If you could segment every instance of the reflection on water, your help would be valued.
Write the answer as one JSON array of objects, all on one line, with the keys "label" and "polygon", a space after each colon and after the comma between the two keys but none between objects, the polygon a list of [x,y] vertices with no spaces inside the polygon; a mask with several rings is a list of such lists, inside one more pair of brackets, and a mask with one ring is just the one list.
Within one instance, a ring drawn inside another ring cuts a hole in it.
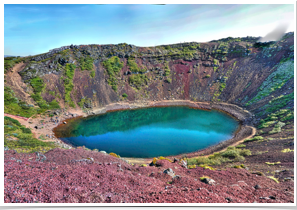
[{"label": "reflection on water", "polygon": [[91,149],[105,150],[107,152],[114,152],[124,157],[148,157],[173,155],[192,152],[218,143],[221,141],[231,138],[238,125],[237,121],[222,113],[215,111],[208,111],[192,109],[187,107],[163,107],[159,108],[151,108],[132,110],[119,111],[91,117],[79,119],[71,122],[59,128],[56,132],[64,138],[61,138],[77,146],[84,145]]}]

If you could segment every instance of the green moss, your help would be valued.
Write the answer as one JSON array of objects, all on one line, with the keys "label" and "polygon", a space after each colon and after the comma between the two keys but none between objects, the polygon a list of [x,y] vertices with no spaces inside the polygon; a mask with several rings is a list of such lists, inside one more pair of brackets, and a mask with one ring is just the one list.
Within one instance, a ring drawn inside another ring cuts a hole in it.
[{"label": "green moss", "polygon": [[237,148],[243,148],[247,146],[243,144],[242,144],[240,144],[235,147]]},{"label": "green moss", "polygon": [[16,64],[22,62],[24,59],[20,57],[7,57],[5,58],[4,59],[4,69],[5,73],[10,69]]},{"label": "green moss", "polygon": [[94,59],[89,56],[88,56],[84,58],[82,56],[79,60],[79,67],[82,69],[80,70],[84,70],[93,71],[94,70],[94,66],[93,65]]},{"label": "green moss", "polygon": [[275,163],[268,162],[264,162],[268,165],[274,165],[282,163],[280,162],[273,162]]},{"label": "green moss", "polygon": [[65,67],[65,72],[66,78],[63,79],[64,83],[65,94],[65,98],[64,98],[66,103],[68,103],[73,107],[75,107],[75,105],[72,100],[70,95],[72,90],[74,86],[73,82],[73,78],[75,73],[76,65],[67,63]]},{"label": "green moss", "polygon": [[78,102],[78,104],[82,109],[84,105],[84,104],[86,100],[87,99],[83,98],[79,101],[81,102]]},{"label": "green moss", "polygon": [[131,71],[131,72],[136,73],[145,73],[147,70],[147,68],[145,67],[142,68],[138,66],[138,64],[132,59],[128,59],[127,64],[127,65]]},{"label": "green moss", "polygon": [[261,136],[258,136],[244,140],[244,142],[255,141],[261,140],[265,139]]},{"label": "green moss", "polygon": [[17,98],[16,98],[14,93],[9,87],[5,86],[4,89],[4,113],[7,113],[15,115],[19,115],[23,117],[28,117],[28,118],[37,113],[37,109],[33,107],[31,107],[27,104],[25,102],[21,101]]},{"label": "green moss", "polygon": [[[18,121],[8,117],[4,117],[4,123],[5,127],[14,127],[13,131],[8,129],[4,129],[4,146],[8,147],[9,149],[13,149],[17,151],[18,152],[37,152],[35,151],[43,152],[47,151],[56,147],[53,142],[43,142],[34,138],[32,133],[30,129],[23,126]],[[10,136],[13,136],[17,139],[11,140],[10,140]]]},{"label": "green moss", "polygon": [[118,83],[117,77],[120,71],[123,67],[124,65],[117,56],[114,56],[110,58],[109,59],[102,62],[103,66],[105,67],[107,72],[109,76],[108,83],[112,88],[115,91],[117,91],[117,87]]},{"label": "green moss", "polygon": [[226,86],[226,83],[221,83],[219,89],[221,93],[225,88]]},{"label": "green moss", "polygon": [[95,71],[91,71],[90,76],[92,78],[96,77],[95,76]]},{"label": "green moss", "polygon": [[220,165],[223,163],[227,162],[231,162],[236,161],[236,162],[240,161],[244,161],[246,159],[243,157],[251,155],[251,151],[246,149],[240,149],[233,147],[228,147],[226,151],[220,152],[216,152],[206,157],[200,156],[202,157],[189,158],[187,162],[188,162],[188,165],[204,165],[202,164],[211,165]]},{"label": "green moss", "polygon": [[293,152],[295,151],[288,148],[286,149],[284,149],[280,152],[285,153],[289,152]]},{"label": "green moss", "polygon": [[129,84],[136,87],[138,89],[142,88],[140,87],[142,86],[146,84],[147,84],[148,80],[148,77],[146,75],[138,74],[133,74],[135,75],[131,75],[129,78]]},{"label": "green moss", "polygon": [[289,60],[283,63],[279,63],[276,67],[277,69],[267,77],[263,83],[262,83],[257,92],[257,95],[244,105],[248,106],[254,103],[259,101],[268,96],[272,93],[278,89],[282,88],[283,85],[290,79],[294,77],[294,62],[293,62]]},{"label": "green moss", "polygon": [[279,183],[278,179],[272,176],[266,176],[271,179],[277,183]]}]

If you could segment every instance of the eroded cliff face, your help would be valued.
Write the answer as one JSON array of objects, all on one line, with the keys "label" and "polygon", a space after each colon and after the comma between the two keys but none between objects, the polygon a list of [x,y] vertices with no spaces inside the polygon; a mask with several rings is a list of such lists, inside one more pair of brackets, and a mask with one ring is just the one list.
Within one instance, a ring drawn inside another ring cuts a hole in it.
[{"label": "eroded cliff face", "polygon": [[[232,103],[244,107],[261,116],[269,113],[267,109],[272,106],[283,108],[293,107],[294,51],[294,33],[288,33],[280,41],[262,45],[256,44],[257,38],[250,37],[242,38],[228,38],[206,43],[184,43],[164,46],[148,47],[138,47],[126,44],[110,45],[92,45],[68,46],[52,50],[47,53],[31,57],[21,58],[23,63],[18,70],[20,86],[12,85],[15,78],[9,69],[6,75],[6,86],[10,87],[19,99],[40,107],[55,100],[61,108],[70,106],[89,110],[119,101],[182,99],[195,101],[220,102]],[[285,98],[286,103],[282,104]]]}]

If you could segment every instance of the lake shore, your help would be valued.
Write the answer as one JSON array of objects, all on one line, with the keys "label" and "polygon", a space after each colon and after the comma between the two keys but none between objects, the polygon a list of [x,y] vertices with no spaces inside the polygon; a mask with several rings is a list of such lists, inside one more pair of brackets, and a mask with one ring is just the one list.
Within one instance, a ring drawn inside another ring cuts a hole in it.
[{"label": "lake shore", "polygon": [[[92,116],[121,110],[145,108],[150,107],[184,106],[196,109],[211,110],[217,110],[229,115],[239,121],[240,125],[232,138],[218,144],[202,150],[190,153],[171,156],[166,156],[171,159],[176,158],[202,156],[208,155],[214,152],[222,151],[229,146],[234,146],[255,135],[256,129],[252,127],[252,119],[253,115],[247,111],[236,105],[225,103],[196,102],[188,100],[163,100],[161,101],[147,101],[121,102],[113,103],[99,108],[95,108],[90,111],[84,112],[80,109],[75,109],[71,108],[58,113],[52,117],[38,116],[40,117],[26,119],[16,116],[5,114],[5,115],[16,119],[20,121],[20,123],[30,128],[35,137],[43,141],[55,142],[59,145],[65,148],[73,148],[73,145],[63,141],[55,134],[55,129],[67,123],[71,120],[75,120],[77,118]],[[127,158],[126,159],[133,163],[151,163],[152,158]]]}]

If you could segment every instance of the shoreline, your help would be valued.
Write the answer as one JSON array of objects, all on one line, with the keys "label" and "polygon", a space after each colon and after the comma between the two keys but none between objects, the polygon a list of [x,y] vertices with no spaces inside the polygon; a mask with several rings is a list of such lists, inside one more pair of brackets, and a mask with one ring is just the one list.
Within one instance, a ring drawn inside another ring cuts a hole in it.
[{"label": "shoreline", "polygon": [[[154,107],[182,106],[187,106],[191,108],[198,109],[209,110],[216,110],[224,113],[232,117],[239,122],[239,128],[235,132],[232,138],[224,141],[217,144],[204,149],[189,153],[177,155],[169,156],[165,156],[172,159],[175,158],[187,157],[204,156],[206,157],[214,152],[224,151],[228,146],[235,146],[243,142],[245,139],[250,138],[256,133],[256,129],[252,125],[252,114],[246,110],[234,104],[222,103],[196,102],[188,100],[164,100],[160,101],[155,101],[141,102],[137,101],[133,102],[121,102],[109,104],[103,107],[93,109],[92,111],[88,111],[88,113],[84,113],[80,110],[80,115],[75,117],[67,118],[61,121],[61,123],[51,129],[57,141],[66,145],[71,148],[75,146],[63,141],[56,135],[55,130],[57,128],[64,125],[63,122],[67,123],[71,120],[74,120],[83,117],[87,117],[95,115],[100,115],[109,112],[132,109],[136,109]],[[151,162],[153,158],[139,158],[121,157],[132,163],[141,164],[147,164]]]},{"label": "shoreline", "polygon": [[[161,101],[145,101],[123,102],[112,103],[105,106],[96,108],[86,113],[79,109],[74,109],[70,108],[61,112],[53,117],[58,119],[59,123],[54,123],[49,119],[52,117],[44,117],[40,116],[36,118],[21,119],[19,116],[15,116],[5,113],[6,116],[9,116],[18,120],[27,127],[31,128],[33,135],[42,141],[49,141],[57,143],[59,146],[70,149],[77,147],[62,140],[55,132],[57,128],[64,125],[64,122],[68,123],[70,121],[91,116],[104,114],[110,112],[133,109],[137,109],[155,107],[182,106],[186,106],[190,108],[196,109],[209,110],[207,111],[216,110],[222,112],[230,116],[239,122],[239,126],[232,138],[221,142],[217,144],[204,149],[189,153],[179,154],[180,155],[165,156],[170,159],[186,157],[190,158],[198,156],[204,156],[206,157],[214,152],[224,151],[229,146],[235,146],[243,142],[246,138],[250,138],[256,133],[256,129],[251,125],[253,115],[249,112],[238,106],[233,104],[223,103],[196,102],[188,100],[163,100]],[[132,163],[143,164],[147,164],[151,162],[153,158],[140,158],[122,157]],[[43,139],[38,138],[42,135]],[[35,128],[37,125],[38,129]]]}]

